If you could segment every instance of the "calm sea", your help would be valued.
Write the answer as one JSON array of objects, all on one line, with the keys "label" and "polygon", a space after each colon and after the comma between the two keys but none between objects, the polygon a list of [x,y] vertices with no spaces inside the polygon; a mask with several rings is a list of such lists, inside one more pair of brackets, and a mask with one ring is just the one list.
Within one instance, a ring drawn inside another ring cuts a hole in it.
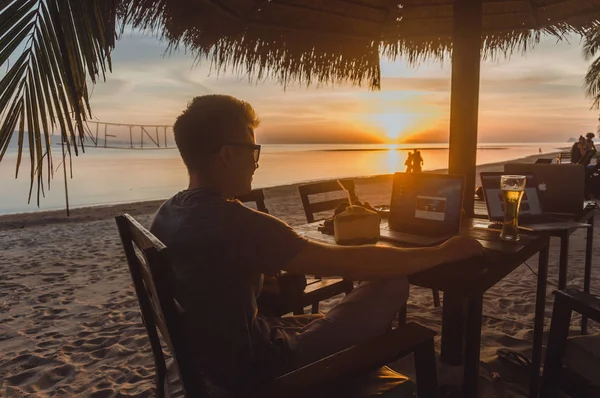
[{"label": "calm sea", "polygon": [[[187,185],[187,174],[176,149],[148,150],[138,150],[87,148],[85,154],[73,158],[73,178],[68,180],[69,197],[71,208],[78,207],[120,203],[167,198]],[[407,153],[415,145],[263,145],[259,169],[255,173],[254,184],[256,188],[333,178],[386,174],[404,170]],[[46,190],[46,198],[41,198],[39,208],[36,203],[35,190],[30,204],[27,203],[29,191],[29,159],[25,153],[18,179],[13,178],[17,157],[15,148],[10,148],[0,164],[0,214],[20,213],[65,208],[64,182],[59,148],[54,150],[54,161],[55,171],[50,190]],[[540,148],[545,153],[566,147],[568,143],[528,143],[524,144],[480,144],[477,156],[477,164],[485,164],[499,162],[537,154]],[[448,153],[447,144],[422,144],[419,148],[424,159],[424,170],[443,169],[447,167]]]}]

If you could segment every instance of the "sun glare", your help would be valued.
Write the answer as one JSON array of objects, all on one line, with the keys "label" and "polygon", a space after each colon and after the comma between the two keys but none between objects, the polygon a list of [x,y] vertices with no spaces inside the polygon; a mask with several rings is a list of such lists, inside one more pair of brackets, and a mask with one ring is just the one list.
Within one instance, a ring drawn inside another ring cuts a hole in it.
[{"label": "sun glare", "polygon": [[389,113],[385,114],[371,114],[371,121],[385,138],[387,141],[396,142],[405,136],[411,134],[411,129],[414,125],[415,119],[412,115],[404,113]]}]

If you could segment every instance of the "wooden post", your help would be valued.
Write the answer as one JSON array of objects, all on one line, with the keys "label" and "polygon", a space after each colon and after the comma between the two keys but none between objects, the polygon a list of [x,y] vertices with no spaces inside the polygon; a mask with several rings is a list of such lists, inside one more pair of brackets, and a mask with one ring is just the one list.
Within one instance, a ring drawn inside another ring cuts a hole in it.
[{"label": "wooden post", "polygon": [[130,148],[133,148],[132,130],[132,127],[130,124],[129,128],[130,142]]},{"label": "wooden post", "polygon": [[106,124],[105,123],[104,130],[104,146],[106,149],[107,145],[107,134],[108,136],[107,131],[108,125]]},{"label": "wooden post", "polygon": [[66,168],[66,158],[65,149],[64,132],[61,131],[61,136],[62,158],[63,168],[64,186],[65,190],[66,212],[68,218],[70,215],[69,199],[68,192],[68,186]]},{"label": "wooden post", "polygon": [[449,149],[449,174],[463,174],[466,178],[465,193],[463,206],[468,216],[472,216],[474,212],[475,173],[477,150],[478,113],[481,52],[483,11],[482,0],[454,0],[452,68]]}]

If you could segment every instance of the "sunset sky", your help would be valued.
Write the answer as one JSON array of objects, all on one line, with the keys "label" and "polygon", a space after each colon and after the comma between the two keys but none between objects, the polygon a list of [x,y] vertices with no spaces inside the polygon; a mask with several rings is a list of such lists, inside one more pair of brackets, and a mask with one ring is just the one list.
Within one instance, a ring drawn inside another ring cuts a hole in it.
[{"label": "sunset sky", "polygon": [[[192,55],[181,52],[163,56],[167,45],[153,37],[128,33],[120,39],[113,54],[113,73],[108,75],[107,82],[98,84],[93,90],[92,105],[95,117],[100,121],[139,124],[171,124],[193,96],[211,93],[230,94],[250,102],[258,112],[263,124],[258,131],[258,141],[263,143],[352,142],[446,142],[448,136],[450,65],[431,62],[416,67],[408,66],[402,59],[382,64],[382,91],[373,92],[364,87],[341,86],[331,87],[283,87],[272,81],[249,83],[247,77],[231,74],[220,75],[210,74],[208,64],[194,66]],[[579,37],[571,37],[569,43],[546,38],[533,50],[524,55],[514,54],[510,60],[485,61],[482,68],[479,126],[479,142],[561,142],[589,131],[596,131],[598,112],[589,109],[590,101],[585,98],[582,83],[588,63],[582,57]]]}]

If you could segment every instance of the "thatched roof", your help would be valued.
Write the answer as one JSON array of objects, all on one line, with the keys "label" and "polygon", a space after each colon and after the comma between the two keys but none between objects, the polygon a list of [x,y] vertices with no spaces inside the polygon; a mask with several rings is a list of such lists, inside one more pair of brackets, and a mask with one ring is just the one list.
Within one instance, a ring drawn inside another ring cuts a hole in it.
[{"label": "thatched roof", "polygon": [[[427,57],[443,58],[451,51],[453,24],[453,0],[406,0],[402,2],[386,0],[134,0],[120,11],[135,26],[159,32],[173,45],[182,45],[189,49],[197,50],[200,57],[208,56],[218,68],[236,67],[258,80],[268,74],[285,83],[290,81],[311,82],[349,81],[360,84],[366,82],[373,88],[379,88],[379,54],[395,59],[399,55],[406,56],[412,63]],[[544,33],[559,37],[569,33],[580,33],[600,20],[600,0],[483,0],[483,55],[505,54],[534,45]]]}]

